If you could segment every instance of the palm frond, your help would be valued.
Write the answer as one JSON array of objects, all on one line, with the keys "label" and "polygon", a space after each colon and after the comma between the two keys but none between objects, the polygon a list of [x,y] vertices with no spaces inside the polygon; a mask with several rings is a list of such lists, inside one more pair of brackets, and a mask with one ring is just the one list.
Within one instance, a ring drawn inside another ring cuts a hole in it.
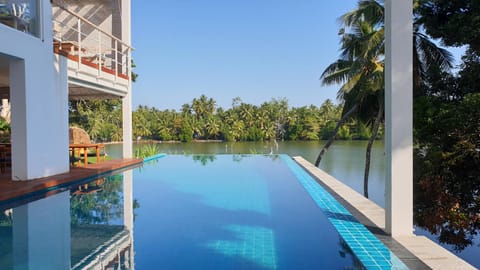
[{"label": "palm frond", "polygon": [[357,23],[358,21],[363,20],[368,22],[374,26],[379,26],[383,24],[384,18],[384,11],[383,2],[385,1],[379,0],[378,1],[372,0],[363,0],[358,2],[358,6],[355,10],[348,12],[339,18],[342,23],[347,26],[351,26]]},{"label": "palm frond", "polygon": [[440,67],[440,70],[447,71],[453,67],[454,59],[453,55],[445,49],[439,47],[434,43],[425,35],[415,31],[414,36],[416,46],[419,52],[419,59],[424,66],[425,71],[429,69],[431,66],[435,66]]}]

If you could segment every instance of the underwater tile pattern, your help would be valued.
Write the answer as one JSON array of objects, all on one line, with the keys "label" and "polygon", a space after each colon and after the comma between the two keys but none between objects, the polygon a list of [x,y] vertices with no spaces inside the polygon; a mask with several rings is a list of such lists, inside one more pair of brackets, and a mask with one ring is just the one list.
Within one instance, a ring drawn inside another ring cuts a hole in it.
[{"label": "underwater tile pattern", "polygon": [[266,269],[277,269],[277,259],[275,253],[274,233],[270,228],[235,225],[228,225],[224,229],[233,233],[237,236],[237,239],[232,241],[215,241],[208,244],[208,247],[218,252],[227,256],[240,256],[252,262],[258,263]]},{"label": "underwater tile pattern", "polygon": [[299,165],[287,155],[281,155],[282,160],[284,161],[315,202],[322,210],[333,225],[357,257],[362,263],[366,269],[392,270],[409,269],[406,265],[379,240],[344,207],[329,193],[319,184]]}]

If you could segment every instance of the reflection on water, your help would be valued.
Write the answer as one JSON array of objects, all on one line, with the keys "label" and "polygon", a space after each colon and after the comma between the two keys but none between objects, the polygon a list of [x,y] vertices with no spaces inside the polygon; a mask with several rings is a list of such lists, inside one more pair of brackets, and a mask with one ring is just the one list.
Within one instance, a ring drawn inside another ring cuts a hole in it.
[{"label": "reflection on water", "polygon": [[[288,154],[291,156],[302,156],[309,161],[313,163],[324,144],[322,141],[313,141],[311,142],[227,142],[203,143],[164,143],[158,144],[160,152],[170,154],[199,154],[203,155],[226,154]],[[348,185],[363,195],[363,177],[365,162],[365,156],[366,142],[360,141],[337,141],[332,146],[324,157],[320,167],[327,172]],[[373,144],[369,183],[369,191],[370,199],[382,207],[384,206],[384,148],[383,141],[377,141]],[[122,149],[120,144],[106,145],[106,150],[109,155],[113,157],[120,157]]]},{"label": "reflection on water", "polygon": [[339,235],[333,226],[321,212],[287,166],[275,156],[243,155],[210,155],[173,155],[160,159],[158,163],[149,164],[141,170],[135,170],[134,192],[141,204],[135,224],[135,238],[136,266],[140,269],[153,269],[160,267],[167,269],[355,269],[354,256],[344,250],[343,246],[338,243]]},{"label": "reflection on water", "polygon": [[[471,213],[455,213],[460,208],[456,207],[444,209],[445,212],[454,211],[456,216],[463,216],[471,222],[463,222],[465,233],[456,229],[463,224],[457,221],[444,222],[448,216],[443,215],[441,219],[437,214],[439,210],[434,207],[430,207],[431,213],[427,216],[426,212],[418,213],[421,209],[417,207],[417,215],[422,214],[428,218],[421,222],[428,225],[430,232],[417,226],[415,234],[424,235],[437,242],[443,242],[443,246],[452,251],[480,269],[480,238],[478,226],[471,228],[467,224],[473,224],[471,216],[478,218],[478,210],[471,207],[471,211],[475,211],[472,216]],[[301,156],[313,163],[325,142],[278,142],[278,144],[266,142],[241,142],[229,143],[193,143],[173,144],[167,143],[159,144],[161,151],[170,154],[238,154],[233,157],[241,161],[241,154],[249,154],[253,153],[264,154],[286,153],[292,156]],[[336,141],[322,160],[321,168],[358,192],[363,194],[363,177],[365,162],[365,154],[366,142],[356,141]],[[369,190],[370,199],[384,208],[384,146],[382,141],[376,141],[372,150],[372,158],[370,171]],[[108,153],[114,156],[120,156],[121,145],[109,145],[107,149]],[[474,194],[473,198],[478,199],[478,190],[475,188],[465,189]],[[433,235],[435,231],[444,233],[440,235]],[[473,202],[467,206],[479,205]],[[420,201],[418,205],[429,203]],[[204,163],[207,157],[202,157]],[[214,160],[211,156],[207,160]],[[437,221],[442,221],[439,225]],[[430,197],[425,199],[434,199]]]},{"label": "reflection on water", "polygon": [[0,269],[133,269],[133,238],[131,232],[132,225],[133,207],[128,205],[131,201],[132,183],[131,172],[99,179],[91,182],[73,186],[58,191],[53,195],[6,209],[1,208],[0,221]]}]

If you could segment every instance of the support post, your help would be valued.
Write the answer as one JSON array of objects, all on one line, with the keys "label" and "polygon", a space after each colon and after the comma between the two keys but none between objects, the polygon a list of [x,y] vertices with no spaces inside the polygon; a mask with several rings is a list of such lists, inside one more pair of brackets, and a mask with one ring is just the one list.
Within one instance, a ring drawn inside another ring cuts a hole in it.
[{"label": "support post", "polygon": [[413,50],[413,10],[412,1],[385,0],[385,7],[385,110],[386,131],[385,144],[386,162],[385,205],[386,231],[394,237],[399,236],[412,235],[413,231],[413,149],[412,145],[413,129]]},{"label": "support post", "polygon": [[[127,52],[126,59],[128,68],[126,74],[129,78],[128,94],[122,99],[123,121],[123,158],[129,158],[133,157],[132,142],[132,84],[130,71],[131,63],[131,50],[127,48]],[[121,0],[121,34],[122,40],[126,42],[127,44],[131,44],[131,4],[130,0]]]}]

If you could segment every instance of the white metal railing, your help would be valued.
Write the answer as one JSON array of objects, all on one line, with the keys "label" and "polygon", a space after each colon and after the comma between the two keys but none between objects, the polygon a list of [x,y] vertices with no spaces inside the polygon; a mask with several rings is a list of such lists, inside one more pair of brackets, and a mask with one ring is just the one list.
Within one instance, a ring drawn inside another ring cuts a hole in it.
[{"label": "white metal railing", "polygon": [[61,54],[78,63],[78,70],[84,65],[97,69],[99,77],[106,72],[115,76],[115,80],[119,77],[130,80],[131,60],[131,55],[132,47],[128,44],[109,33],[101,29],[96,25],[78,14],[54,2],[51,5],[56,8],[53,18],[53,32],[54,52]]}]

